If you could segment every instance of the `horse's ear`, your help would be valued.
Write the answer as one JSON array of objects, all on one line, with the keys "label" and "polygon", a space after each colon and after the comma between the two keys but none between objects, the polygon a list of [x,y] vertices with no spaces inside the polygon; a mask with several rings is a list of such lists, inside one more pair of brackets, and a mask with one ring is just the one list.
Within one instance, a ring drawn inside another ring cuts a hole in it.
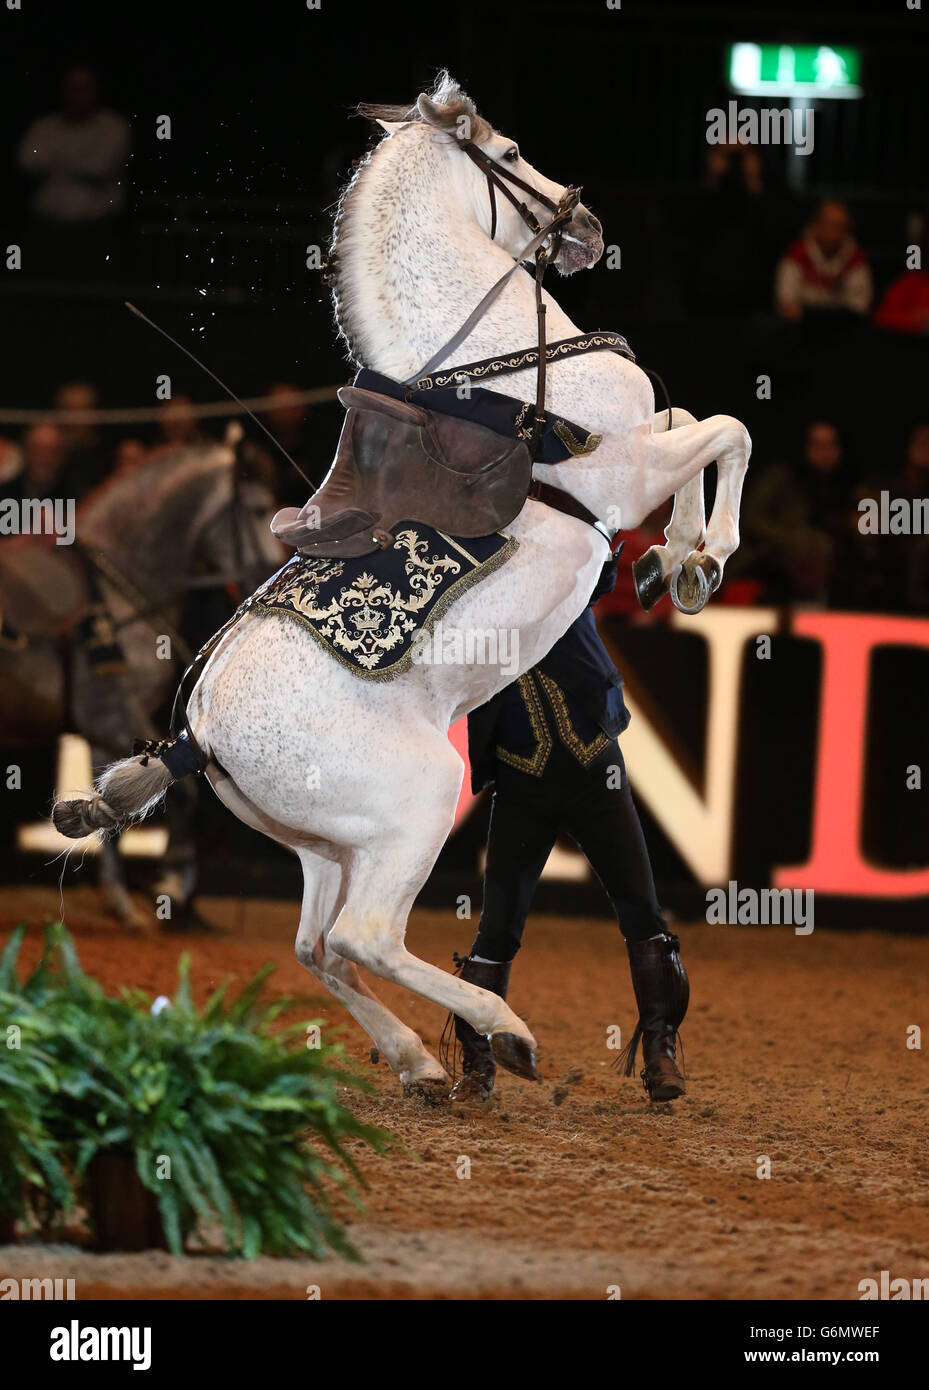
[{"label": "horse's ear", "polygon": [[376,118],[377,123],[389,136],[403,128],[407,122],[399,121],[392,121]]},{"label": "horse's ear", "polygon": [[421,93],[417,99],[416,106],[423,120],[432,126],[443,127],[448,122],[448,115],[447,108],[434,100],[426,93]]}]

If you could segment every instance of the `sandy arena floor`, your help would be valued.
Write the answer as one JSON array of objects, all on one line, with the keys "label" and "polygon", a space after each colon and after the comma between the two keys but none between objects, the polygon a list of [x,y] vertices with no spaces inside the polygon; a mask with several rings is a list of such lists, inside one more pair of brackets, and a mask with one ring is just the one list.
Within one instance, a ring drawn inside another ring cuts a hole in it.
[{"label": "sandy arena floor", "polygon": [[[404,1100],[386,1066],[367,1067],[377,1092],[351,1102],[366,1118],[392,1131],[399,1143],[386,1157],[364,1153],[368,1215],[350,1223],[366,1264],[259,1259],[250,1263],[203,1254],[175,1260],[164,1254],[98,1256],[68,1247],[25,1245],[0,1249],[0,1277],[74,1276],[79,1298],[305,1298],[307,1286],[318,1285],[323,1298],[604,1298],[618,1284],[624,1298],[858,1298],[858,1282],[887,1268],[893,1278],[929,1276],[927,1105],[929,1077],[924,1051],[906,1048],[908,1026],[927,1028],[929,939],[818,931],[802,938],[783,928],[681,928],[693,1002],[684,1029],[689,1095],[672,1107],[650,1107],[637,1083],[619,1077],[606,1043],[609,1024],[630,1032],[635,1014],[624,950],[616,929],[604,921],[533,920],[514,974],[511,1000],[539,1039],[542,1085],[502,1076],[492,1109],[470,1117]],[[196,990],[203,995],[229,972],[243,977],[269,958],[278,963],[275,989],[319,992],[291,955],[297,905],[209,899],[203,911],[227,931],[221,935],[125,937],[100,912],[91,888],[68,891],[65,914],[86,968],[108,983],[171,994],[180,949],[191,949]],[[417,912],[408,937],[414,952],[447,968],[453,951],[470,945],[471,925],[446,914]],[[58,891],[6,890],[0,896],[0,941],[15,922],[58,915]],[[435,1048],[445,1018],[433,1005],[385,985],[383,998]],[[348,1019],[343,1040],[357,1059],[369,1056],[366,1036]],[[348,1017],[326,996],[318,1015],[338,1023]],[[771,1179],[755,1176],[762,1155],[771,1159]],[[470,1178],[458,1177],[460,1158],[470,1159]]]}]

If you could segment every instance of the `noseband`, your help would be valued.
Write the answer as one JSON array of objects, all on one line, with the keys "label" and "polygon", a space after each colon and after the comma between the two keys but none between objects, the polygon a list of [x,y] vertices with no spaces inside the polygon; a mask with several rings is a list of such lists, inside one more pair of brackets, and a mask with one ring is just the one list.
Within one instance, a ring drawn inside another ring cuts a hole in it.
[{"label": "noseband", "polygon": [[[471,140],[459,141],[460,147],[486,177],[491,210],[491,241],[495,238],[497,227],[496,192],[502,193],[517,211],[520,217],[533,233],[532,240],[518,253],[513,265],[492,287],[448,342],[434,354],[424,366],[407,379],[407,386],[429,375],[465,340],[524,260],[535,252],[535,289],[538,332],[538,356],[536,398],[532,435],[529,446],[531,457],[535,459],[545,420],[544,413],[546,371],[546,308],[542,296],[542,284],[546,268],[556,257],[561,247],[564,225],[571,217],[580,199],[581,187],[568,187],[558,203],[493,160]],[[553,214],[549,223],[543,226],[524,200],[520,199],[508,184],[516,185]],[[547,249],[544,244],[550,237],[552,242]]]},{"label": "noseband", "polygon": [[497,224],[496,190],[502,193],[515,208],[523,221],[535,235],[542,231],[542,226],[532,211],[506,184],[512,184],[521,189],[554,215],[545,232],[545,236],[556,231],[557,238],[548,257],[554,259],[559,248],[563,223],[570,218],[580,198],[581,188],[569,187],[558,203],[490,158],[471,140],[460,142],[461,148],[483,173],[487,181],[491,213],[491,240],[495,240]]}]

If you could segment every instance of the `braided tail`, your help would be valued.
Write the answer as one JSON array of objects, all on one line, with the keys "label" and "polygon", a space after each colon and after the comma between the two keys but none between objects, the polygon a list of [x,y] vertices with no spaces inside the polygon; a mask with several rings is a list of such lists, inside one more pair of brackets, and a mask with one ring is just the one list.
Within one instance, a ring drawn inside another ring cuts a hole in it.
[{"label": "braided tail", "polygon": [[141,755],[119,760],[108,767],[97,781],[93,795],[88,798],[58,800],[53,807],[52,820],[57,830],[69,838],[80,838],[99,830],[103,839],[112,837],[129,824],[144,819],[161,803],[170,785],[177,779],[160,756],[152,756],[150,751]]}]

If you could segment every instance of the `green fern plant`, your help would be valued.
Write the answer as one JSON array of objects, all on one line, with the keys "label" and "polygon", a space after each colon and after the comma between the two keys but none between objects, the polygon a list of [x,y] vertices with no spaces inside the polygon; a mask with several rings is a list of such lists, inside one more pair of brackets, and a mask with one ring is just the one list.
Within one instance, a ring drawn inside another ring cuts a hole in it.
[{"label": "green fern plant", "polygon": [[75,1205],[68,1174],[61,1159],[59,1142],[48,1126],[48,1117],[58,1085],[58,1069],[54,1058],[44,1049],[44,1022],[19,1008],[17,1002],[0,992],[0,1018],[3,1022],[0,1046],[0,1214],[7,1224],[18,1219],[31,1224],[47,1225],[58,1216],[67,1212]]},{"label": "green fern plant", "polygon": [[355,1255],[334,1213],[333,1198],[340,1192],[358,1208],[363,1179],[350,1148],[358,1142],[383,1151],[390,1136],[361,1123],[343,1102],[344,1090],[364,1087],[336,1046],[307,1047],[309,1022],[283,1024],[280,1018],[302,1000],[266,997],[265,984],[274,966],[262,968],[230,1002],[227,980],[199,1010],[193,1001],[187,955],[180,960],[178,987],[171,1007],[153,1017],[150,998],[135,990],[110,998],[99,983],[83,972],[71,939],[60,923],[47,928],[45,951],[37,967],[21,986],[15,974],[20,939],[11,941],[0,964],[0,993],[41,1028],[47,1065],[44,1124],[59,1146],[82,1194],[89,1166],[100,1153],[131,1154],[141,1183],[156,1199],[169,1249],[181,1253],[185,1235],[195,1224],[221,1228],[227,1250],[241,1255],[307,1253],[318,1256],[328,1248]]}]

